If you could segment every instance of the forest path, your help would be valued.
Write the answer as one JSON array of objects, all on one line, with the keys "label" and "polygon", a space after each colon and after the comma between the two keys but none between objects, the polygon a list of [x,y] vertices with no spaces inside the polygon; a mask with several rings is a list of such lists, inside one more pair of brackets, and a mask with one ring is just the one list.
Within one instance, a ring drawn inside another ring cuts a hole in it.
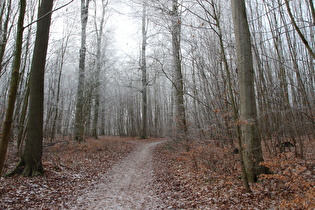
[{"label": "forest path", "polygon": [[85,194],[78,198],[77,206],[73,209],[161,209],[164,207],[162,202],[156,194],[154,190],[153,181],[153,169],[152,165],[153,161],[152,158],[154,149],[157,145],[166,142],[164,141],[145,143],[136,143],[137,145],[135,149],[124,159],[120,162],[114,165],[104,176],[100,181],[100,183],[95,186],[93,190]]}]

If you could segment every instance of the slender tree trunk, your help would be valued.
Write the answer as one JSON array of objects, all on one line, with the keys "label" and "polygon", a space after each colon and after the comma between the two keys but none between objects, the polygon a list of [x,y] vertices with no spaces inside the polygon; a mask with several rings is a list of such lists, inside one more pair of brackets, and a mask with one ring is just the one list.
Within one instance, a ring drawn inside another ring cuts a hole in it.
[{"label": "slender tree trunk", "polygon": [[141,139],[146,139],[147,137],[147,122],[148,124],[147,113],[148,104],[147,97],[147,84],[146,55],[147,35],[147,27],[146,29],[147,23],[147,16],[146,12],[147,2],[143,1],[142,21],[142,43],[141,60],[142,80],[142,122]]},{"label": "slender tree trunk", "polygon": [[[288,0],[285,0],[286,7],[290,18],[294,28],[298,34],[303,43],[311,56],[312,56],[313,60],[315,59],[315,53],[311,46],[301,31],[296,22],[294,18],[290,7],[289,2]],[[315,14],[314,10],[314,6],[312,0],[310,0],[310,5],[312,13],[313,16]],[[314,19],[314,16],[313,17]]]},{"label": "slender tree trunk", "polygon": [[183,77],[181,63],[181,48],[180,44],[181,38],[181,20],[178,9],[178,0],[172,0],[172,16],[171,14],[172,22],[172,27],[171,31],[172,37],[172,46],[173,66],[174,70],[175,100],[175,110],[176,130],[177,139],[178,138],[186,139],[187,133],[187,128],[185,112],[184,97],[184,90]]},{"label": "slender tree trunk", "polygon": [[[228,90],[231,106],[232,106],[233,118],[234,121],[237,122],[239,118],[239,113],[238,108],[235,97],[233,93],[233,89],[232,85],[231,74],[227,59],[223,41],[221,26],[219,19],[219,16],[214,11],[214,16],[218,30],[218,34],[220,47],[220,51],[223,59],[224,68],[226,73],[227,78]],[[242,141],[242,135],[241,128],[239,124],[237,124],[236,127],[236,132],[238,145],[240,149],[240,160],[242,172],[242,177],[244,185],[246,189],[246,191],[251,191],[250,188],[248,181],[248,177],[246,172],[246,168],[244,159]],[[212,1],[213,10],[216,11],[214,7],[214,2]]]},{"label": "slender tree trunk", "polygon": [[[30,89],[29,82],[27,82],[26,85],[26,89],[23,102],[23,105],[21,109],[20,120],[19,122],[20,126],[18,130],[17,143],[17,154],[18,152],[20,159],[22,156],[22,150],[23,140],[25,140],[25,136],[26,130],[24,126],[26,121],[27,111],[28,106],[29,102],[29,97]],[[29,79],[26,80],[29,81]]]},{"label": "slender tree trunk", "polygon": [[105,20],[105,18],[106,8],[108,4],[108,0],[102,0],[102,11],[100,25],[100,26],[98,30],[96,19],[97,20],[96,10],[95,13],[95,25],[97,38],[97,42],[96,63],[95,84],[94,94],[94,98],[95,102],[94,107],[94,115],[92,129],[92,134],[96,140],[98,137],[98,133],[99,133],[98,129],[99,121],[100,101],[100,76],[102,65],[102,41],[104,32],[103,31]]},{"label": "slender tree trunk", "polygon": [[69,38],[69,34],[65,39],[65,41],[63,41],[62,46],[60,50],[61,54],[60,55],[60,64],[61,65],[57,64],[57,70],[59,67],[59,71],[57,85],[57,89],[55,105],[54,114],[52,122],[53,123],[52,126],[50,137],[50,141],[54,141],[53,140],[55,137],[57,120],[59,112],[60,93],[61,85],[61,78],[63,70],[64,60],[64,59],[67,49]]},{"label": "slender tree trunk", "polygon": [[[94,115],[92,129],[92,134],[96,140],[98,137],[98,129],[99,115],[100,99],[100,95],[99,91],[100,87],[100,73],[101,69],[100,58],[101,60],[100,48],[97,52],[97,56],[96,77],[95,76],[96,81],[95,81],[96,83],[94,91]],[[98,43],[101,43],[99,40]],[[100,46],[99,44],[98,46]]]},{"label": "slender tree trunk", "polygon": [[82,23],[81,30],[81,46],[79,54],[79,77],[77,93],[77,97],[76,108],[75,117],[74,140],[78,141],[80,142],[84,140],[85,123],[84,116],[84,104],[85,74],[85,69],[86,47],[86,30],[88,19],[88,14],[89,0],[81,0],[81,25]]},{"label": "slender tree trunk", "polygon": [[100,112],[101,110],[101,124],[100,135],[105,135],[105,124],[106,126],[105,119],[105,112],[106,114],[104,106],[102,106]]},{"label": "slender tree trunk", "polygon": [[[20,62],[23,63],[23,68],[21,65],[21,71],[20,75],[25,75],[26,70],[28,70],[26,74],[26,79],[23,79],[23,77],[21,77],[19,85],[20,89],[20,91],[24,91],[21,93],[23,96],[23,100],[21,100],[20,104],[16,104],[16,110],[20,110],[18,121],[19,123],[18,129],[17,144],[17,153],[21,159],[23,150],[22,149],[23,141],[25,140],[26,128],[26,122],[28,106],[29,98],[29,94],[30,90],[29,85],[29,71],[27,63],[31,58],[31,56],[29,56],[31,48],[30,45],[32,32],[32,28],[30,25],[28,28],[25,46],[25,53],[24,62]],[[34,19],[35,15],[34,13],[31,17],[32,22]]]},{"label": "slender tree trunk", "polygon": [[247,178],[249,182],[255,182],[260,174],[267,172],[265,167],[259,165],[263,160],[260,135],[258,130],[257,119],[257,113],[255,100],[254,81],[254,74],[250,35],[246,11],[245,0],[232,0],[232,6],[233,18],[236,42],[237,58],[238,77],[240,100],[240,119],[242,138],[242,146],[244,150],[243,154],[245,167]]},{"label": "slender tree trunk", "polygon": [[20,3],[20,10],[18,22],[17,33],[15,47],[15,54],[14,56],[13,67],[11,75],[11,80],[10,84],[9,97],[6,112],[4,123],[2,129],[2,137],[0,136],[1,140],[0,145],[0,177],[1,177],[8,145],[12,124],[14,110],[17,92],[18,88],[19,76],[19,72],[21,60],[22,47],[23,41],[23,32],[24,28],[23,28],[25,12],[26,8],[26,0],[21,0]]},{"label": "slender tree trunk", "polygon": [[[0,5],[1,6],[0,11],[0,75],[1,77],[2,69],[2,63],[5,51],[7,44],[9,34],[8,33],[11,29],[10,30],[8,26],[9,22],[11,13],[11,4],[12,6],[11,0],[7,0],[9,1],[3,1]],[[4,17],[4,15],[6,11],[6,15]],[[10,29],[12,27],[11,25]]]}]

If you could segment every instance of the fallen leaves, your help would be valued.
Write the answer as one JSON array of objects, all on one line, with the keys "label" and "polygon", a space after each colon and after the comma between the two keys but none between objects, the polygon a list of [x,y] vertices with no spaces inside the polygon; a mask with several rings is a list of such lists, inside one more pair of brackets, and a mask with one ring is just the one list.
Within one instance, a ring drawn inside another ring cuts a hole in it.
[{"label": "fallen leaves", "polygon": [[280,195],[284,196],[288,199],[282,199],[281,203],[279,204],[281,208],[291,208],[298,209],[296,208],[307,209],[315,209],[315,178],[314,174],[315,172],[311,166],[315,163],[309,163],[305,160],[295,158],[294,153],[283,153],[267,162],[261,163],[270,168],[273,173],[274,174],[262,175],[261,178],[267,180],[277,187]]},{"label": "fallen leaves", "polygon": [[[116,162],[120,160],[128,154],[133,149],[133,141],[122,139],[118,137],[103,137],[97,140],[93,139],[88,139],[85,143],[65,142],[57,143],[50,147],[45,147],[43,162],[45,173],[43,176],[33,177],[25,177],[17,176],[1,179],[0,194],[0,209],[61,209],[70,208],[76,202],[76,198],[83,193],[85,189],[91,187],[98,182],[99,176],[106,171]],[[6,169],[7,172],[14,167],[14,154],[11,154],[11,158],[9,158],[10,164]]]},{"label": "fallen leaves", "polygon": [[240,178],[241,173],[238,158],[227,149],[223,149],[211,143],[207,144],[198,142],[190,145],[191,150],[188,152],[183,152],[174,144],[165,145],[156,151],[154,160],[156,161],[155,167],[156,183],[158,187],[158,192],[165,202],[168,207],[172,209],[281,209],[285,208],[304,209],[314,208],[315,183],[314,168],[297,158],[279,157],[281,159],[271,159],[266,162],[269,167],[274,167],[275,174],[262,176],[263,179],[257,183],[251,183],[252,193],[246,193]]},{"label": "fallen leaves", "polygon": [[[179,149],[176,144],[170,142],[158,147],[154,154],[154,171],[156,192],[169,209],[284,209],[310,209],[314,208],[315,198],[315,165],[313,159],[309,161],[295,158],[293,154],[288,153],[268,159],[264,164],[273,170],[274,174],[268,175],[263,175],[258,183],[251,184],[252,193],[246,193],[240,178],[241,173],[238,159],[238,155],[233,154],[230,149],[222,148],[212,142],[196,142],[189,145],[190,152]],[[20,177],[2,178],[0,189],[0,209],[65,209],[73,206],[77,198],[98,183],[101,174],[108,170],[112,165],[127,155],[132,149],[136,140],[116,137],[104,137],[98,140],[89,139],[86,143],[62,142],[45,148],[43,163],[46,172],[44,176],[31,178]],[[11,163],[5,170],[10,170],[15,165]],[[156,139],[151,139],[147,141],[156,141]],[[12,153],[11,160],[15,158]],[[311,157],[312,153],[308,151]]]}]

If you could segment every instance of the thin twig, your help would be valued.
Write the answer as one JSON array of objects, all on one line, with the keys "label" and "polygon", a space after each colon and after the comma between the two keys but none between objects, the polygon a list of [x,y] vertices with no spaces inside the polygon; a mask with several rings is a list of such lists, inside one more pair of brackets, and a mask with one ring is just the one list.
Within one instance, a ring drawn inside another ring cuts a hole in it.
[{"label": "thin twig", "polygon": [[22,28],[24,29],[39,21],[44,18],[48,15],[62,8],[67,6],[73,2],[75,0],[71,0],[71,1],[53,10],[47,13],[41,17],[25,26]]}]

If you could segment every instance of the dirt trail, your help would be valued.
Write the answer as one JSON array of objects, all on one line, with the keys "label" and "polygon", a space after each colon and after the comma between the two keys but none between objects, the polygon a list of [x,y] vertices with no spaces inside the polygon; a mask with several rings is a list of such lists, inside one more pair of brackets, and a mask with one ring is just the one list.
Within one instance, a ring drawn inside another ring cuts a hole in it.
[{"label": "dirt trail", "polygon": [[152,151],[159,144],[166,141],[158,141],[160,142],[143,143],[139,143],[134,151],[123,160],[112,167],[112,169],[105,174],[103,179],[101,179],[100,183],[96,185],[94,189],[78,198],[78,205],[73,209],[161,209],[166,207],[155,193],[153,183]]}]

